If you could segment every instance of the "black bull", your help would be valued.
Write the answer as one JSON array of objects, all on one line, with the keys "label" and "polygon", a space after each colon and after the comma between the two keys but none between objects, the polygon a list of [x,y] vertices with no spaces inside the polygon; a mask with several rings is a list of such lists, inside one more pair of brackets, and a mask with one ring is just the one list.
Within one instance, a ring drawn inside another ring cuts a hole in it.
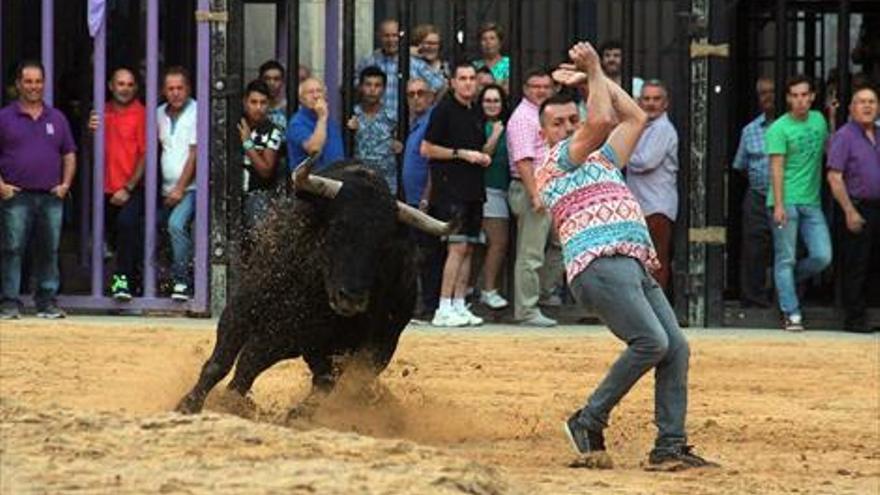
[{"label": "black bull", "polygon": [[332,390],[351,355],[363,357],[376,375],[385,369],[397,347],[399,336],[411,317],[416,297],[415,253],[404,223],[440,236],[452,228],[394,199],[383,179],[370,170],[351,162],[336,164],[319,177],[310,174],[311,162],[307,160],[293,175],[298,200],[281,202],[260,229],[258,240],[244,267],[240,287],[231,297],[219,320],[214,350],[202,369],[197,384],[177,405],[178,412],[199,413],[210,390],[236,365],[235,374],[227,388],[245,397],[258,375],[281,360],[303,357],[312,374],[312,391],[306,402]]}]

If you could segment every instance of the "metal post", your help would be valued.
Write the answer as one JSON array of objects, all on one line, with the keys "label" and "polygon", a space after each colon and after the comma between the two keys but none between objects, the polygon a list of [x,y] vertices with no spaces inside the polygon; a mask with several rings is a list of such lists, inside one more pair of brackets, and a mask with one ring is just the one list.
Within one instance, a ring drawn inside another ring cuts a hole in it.
[{"label": "metal post", "polygon": [[837,126],[842,125],[845,121],[847,114],[846,110],[851,96],[851,76],[849,68],[850,44],[850,14],[851,4],[850,0],[840,0],[838,8],[838,44],[837,48],[838,84],[837,94],[840,105],[837,110],[836,114]]},{"label": "metal post", "polygon": [[[409,47],[411,36],[411,9],[410,0],[398,0],[397,4],[400,34],[398,57],[398,72],[396,76],[398,80],[398,87],[397,101],[398,105],[397,120],[397,139],[405,144],[409,128],[408,105],[406,94],[407,85],[410,78],[410,68],[411,60]],[[402,166],[403,154],[398,154],[397,159],[397,187],[398,195],[403,194],[402,175]]]},{"label": "metal post", "polygon": [[455,40],[453,53],[455,61],[460,60],[466,55],[468,32],[466,28],[466,8],[462,0],[453,0],[453,30],[455,34]]},{"label": "metal post", "polygon": [[147,148],[145,162],[145,230],[143,292],[144,298],[154,298],[156,294],[156,280],[155,267],[153,261],[156,245],[156,220],[158,180],[158,148],[157,115],[156,111],[158,104],[158,54],[159,32],[159,0],[147,0],[146,55],[146,118],[147,134],[146,138]]},{"label": "metal post", "polygon": [[623,0],[622,19],[622,38],[621,42],[623,46],[623,63],[621,69],[621,86],[627,93],[632,94],[632,82],[634,70],[634,51],[635,47],[634,40],[634,25],[635,21],[634,10],[634,0]]},{"label": "metal post", "polygon": [[4,65],[3,52],[3,11],[2,6],[4,2],[0,1],[0,81],[2,81],[2,85],[0,85],[0,106],[4,106],[5,102],[5,90],[7,73]]},{"label": "metal post", "polygon": [[[210,234],[208,217],[210,164],[208,155],[211,117],[210,110],[210,23],[202,22],[197,24],[197,96],[197,137],[196,186],[195,245],[194,277],[195,281],[194,301],[196,311],[206,311],[208,303],[208,238]],[[205,12],[210,9],[209,0],[198,0],[198,9]]]},{"label": "metal post", "polygon": [[340,5],[339,0],[327,0],[325,7],[325,17],[326,21],[325,34],[325,83],[328,89],[328,104],[331,120],[338,120],[340,115],[341,96],[339,82],[339,39]]},{"label": "metal post", "polygon": [[774,60],[774,73],[776,98],[775,105],[775,111],[777,116],[781,116],[786,112],[787,108],[785,94],[786,94],[785,81],[787,77],[787,58],[788,54],[787,43],[788,38],[787,29],[787,22],[786,18],[787,4],[787,0],[776,0],[775,22],[776,26],[776,32]]},{"label": "metal post", "polygon": [[522,24],[522,2],[519,0],[509,0],[510,20],[510,26],[508,26],[508,39],[512,40],[510,48],[511,53],[510,60],[509,96],[511,103],[518,102],[522,90],[523,56],[523,49],[520,31]]},{"label": "metal post", "polygon": [[54,40],[54,0],[42,0],[41,19],[42,23],[41,36],[41,56],[44,67],[44,102],[50,106],[53,106],[54,98],[54,48],[53,44]]},{"label": "metal post", "polygon": [[105,133],[106,129],[104,119],[105,115],[106,47],[107,15],[106,10],[101,23],[94,39],[93,66],[93,94],[94,110],[97,114],[99,125],[94,137],[92,188],[92,241],[91,264],[91,296],[100,298],[103,294],[104,268],[104,198],[105,154]]},{"label": "metal post", "polygon": [[[276,4],[276,41],[275,58],[282,63],[287,60],[288,50],[288,44],[287,7],[286,9],[287,0],[279,0]],[[292,68],[287,67],[288,74],[293,73]]]},{"label": "metal post", "polygon": [[300,16],[299,11],[300,4],[299,0],[286,0],[285,4],[287,11],[287,76],[286,80],[287,98],[287,106],[288,114],[294,114],[298,108],[298,91],[299,83],[298,79],[299,53],[299,32]]},{"label": "metal post", "polygon": [[[352,115],[353,105],[353,87],[355,63],[354,57],[355,45],[355,31],[356,27],[355,22],[355,0],[343,0],[343,43],[342,66],[342,117],[341,122],[347,122]],[[346,126],[342,126],[344,130],[343,134],[345,145],[346,154],[350,155],[353,149],[353,136]]]}]

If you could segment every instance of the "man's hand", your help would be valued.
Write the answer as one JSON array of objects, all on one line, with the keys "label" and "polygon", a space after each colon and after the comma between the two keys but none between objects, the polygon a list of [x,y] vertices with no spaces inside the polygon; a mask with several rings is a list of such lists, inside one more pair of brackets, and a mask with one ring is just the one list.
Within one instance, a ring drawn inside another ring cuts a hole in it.
[{"label": "man's hand", "polygon": [[578,70],[587,74],[593,74],[601,68],[599,55],[590,43],[586,42],[578,42],[569,51],[570,58]]},{"label": "man's hand", "polygon": [[787,221],[787,216],[783,205],[777,203],[774,207],[773,214],[773,218],[774,222],[778,228],[782,228],[786,225]]},{"label": "man's hand", "polygon": [[479,165],[483,167],[488,167],[491,163],[491,157],[487,154],[482,152],[471,150],[459,150],[459,156],[464,160],[472,164]]},{"label": "man's hand", "polygon": [[0,186],[0,199],[4,200],[8,200],[13,198],[21,189],[14,185],[6,183],[2,183]]},{"label": "man's hand", "polygon": [[578,87],[587,84],[588,79],[586,74],[576,69],[576,67],[572,64],[563,63],[557,69],[552,72],[552,79],[558,83],[568,87]]},{"label": "man's hand", "polygon": [[314,110],[320,120],[321,119],[327,118],[328,114],[328,104],[325,98],[321,98],[316,101]]},{"label": "man's hand", "polygon": [[246,119],[243,117],[237,125],[240,135],[241,142],[243,143],[249,139],[251,135],[251,130],[248,124]]},{"label": "man's hand", "polygon": [[359,128],[359,124],[358,120],[356,116],[353,116],[347,121],[346,126],[349,130],[356,132]]},{"label": "man's hand", "polygon": [[534,212],[540,214],[545,211],[545,207],[542,201],[539,196],[535,195],[531,197],[532,208]]},{"label": "man's hand", "polygon": [[88,128],[91,133],[97,132],[98,126],[98,117],[96,111],[92,110],[89,117]]},{"label": "man's hand", "polygon": [[70,187],[70,185],[62,183],[54,187],[50,192],[55,195],[60,199],[64,199],[67,195]]},{"label": "man's hand", "polygon": [[857,210],[853,209],[852,211],[846,212],[845,216],[847,228],[851,233],[857,234],[861,232],[866,222],[864,218],[860,214]]},{"label": "man's hand", "polygon": [[184,191],[177,187],[176,187],[170,191],[168,195],[166,195],[163,202],[165,206],[170,208],[175,206],[182,200],[184,195]]},{"label": "man's hand", "polygon": [[130,198],[130,194],[128,190],[123,187],[115,192],[110,199],[110,203],[116,206],[123,206]]}]

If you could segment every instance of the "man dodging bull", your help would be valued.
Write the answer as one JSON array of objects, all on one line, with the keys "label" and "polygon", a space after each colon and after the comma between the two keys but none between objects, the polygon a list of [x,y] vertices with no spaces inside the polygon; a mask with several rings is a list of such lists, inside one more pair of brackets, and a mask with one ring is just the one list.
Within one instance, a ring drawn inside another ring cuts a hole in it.
[{"label": "man dodging bull", "polygon": [[235,374],[227,388],[245,397],[258,375],[281,360],[303,357],[312,372],[312,392],[295,412],[310,412],[322,395],[330,392],[354,357],[363,358],[376,376],[384,370],[396,349],[400,334],[410,320],[415,302],[416,284],[413,247],[404,223],[438,236],[448,234],[452,227],[394,199],[382,176],[354,162],[339,162],[318,176],[311,174],[314,159],[307,159],[294,173],[293,180],[298,199],[278,205],[276,213],[261,225],[256,246],[243,271],[242,284],[220,316],[214,350],[202,369],[197,385],[178,403],[177,410],[188,414],[200,411],[210,390],[236,365]]}]

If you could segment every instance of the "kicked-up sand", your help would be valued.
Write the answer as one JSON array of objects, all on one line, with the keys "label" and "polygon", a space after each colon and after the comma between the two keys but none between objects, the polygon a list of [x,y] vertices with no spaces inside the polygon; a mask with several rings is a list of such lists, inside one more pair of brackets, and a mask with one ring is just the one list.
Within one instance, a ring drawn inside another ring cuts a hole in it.
[{"label": "kicked-up sand", "polygon": [[286,412],[308,392],[309,374],[301,360],[281,362],[258,378],[248,403],[216,389],[202,415],[184,416],[169,411],[193,384],[213,345],[214,327],[207,321],[76,317],[56,323],[30,319],[0,323],[0,493],[373,494],[824,494],[880,495],[880,341],[877,337],[820,332],[786,334],[779,331],[687,330],[691,345],[689,435],[698,452],[720,463],[722,467],[661,474],[643,469],[653,441],[653,377],[648,373],[615,410],[606,436],[613,469],[570,468],[577,459],[562,431],[562,421],[581,404],[623,347],[601,327],[565,327],[547,332],[500,326],[448,332],[419,327],[407,329],[392,363],[369,393],[346,393],[345,385],[309,420],[286,421]]}]

